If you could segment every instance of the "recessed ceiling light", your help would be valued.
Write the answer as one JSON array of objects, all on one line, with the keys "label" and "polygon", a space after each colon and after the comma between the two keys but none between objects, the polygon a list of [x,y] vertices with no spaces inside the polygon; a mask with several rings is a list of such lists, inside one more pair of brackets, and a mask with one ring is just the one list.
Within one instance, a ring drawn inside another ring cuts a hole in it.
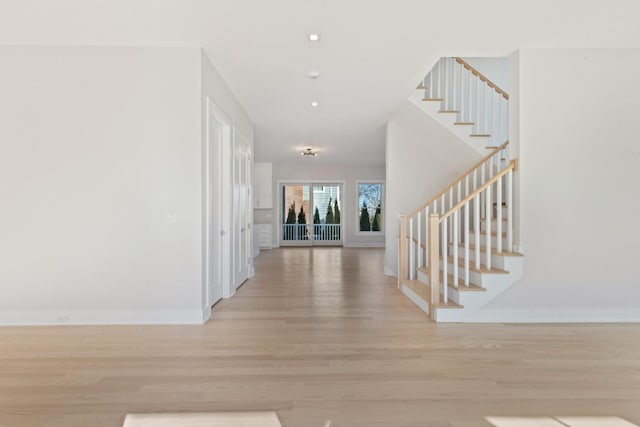
[{"label": "recessed ceiling light", "polygon": [[311,106],[314,107],[318,107],[318,102],[315,101],[311,103]]},{"label": "recessed ceiling light", "polygon": [[307,36],[309,37],[309,41],[319,41],[320,37],[320,34],[316,33],[311,33]]}]

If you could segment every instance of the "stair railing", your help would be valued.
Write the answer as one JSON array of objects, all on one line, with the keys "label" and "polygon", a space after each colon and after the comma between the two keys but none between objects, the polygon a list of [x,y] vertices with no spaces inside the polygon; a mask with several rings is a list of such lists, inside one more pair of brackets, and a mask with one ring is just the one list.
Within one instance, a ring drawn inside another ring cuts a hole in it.
[{"label": "stair railing", "polygon": [[419,88],[425,90],[425,99],[436,100],[442,100],[442,109],[446,111],[458,111],[457,123],[462,124],[473,125],[473,134],[479,136],[490,135],[494,143],[508,139],[508,111],[509,95],[481,73],[461,58],[444,57],[440,59],[423,80]]},{"label": "stair railing", "polygon": [[[429,266],[429,257],[434,251],[429,245],[433,243],[430,239],[433,232],[430,228],[430,215],[444,216],[462,201],[474,194],[502,171],[508,163],[508,149],[509,141],[494,149],[489,154],[441,191],[408,215],[401,215],[400,232],[400,248],[399,252],[400,260],[398,280],[400,285],[404,280],[416,280],[418,269]],[[474,207],[475,211],[472,217],[477,213],[478,217],[486,217],[487,211],[486,204],[487,194],[483,192],[479,194],[478,206]],[[462,228],[457,224],[459,230],[455,230],[454,222],[447,222],[444,234],[461,242],[462,236],[459,232]],[[499,190],[499,195],[496,194],[496,201],[507,200],[511,186],[502,186]],[[511,215],[507,216],[511,222]]]},{"label": "stair railing", "polygon": [[[425,220],[427,225],[426,245],[417,244],[418,248],[424,249],[424,268],[427,272],[430,291],[429,304],[447,303],[449,283],[454,288],[470,285],[470,271],[485,272],[491,271],[491,257],[493,253],[513,252],[513,174],[517,169],[517,160],[512,160],[501,170],[476,188],[443,213],[430,212]],[[399,283],[411,279],[415,272],[412,256],[416,246],[416,240],[411,236],[412,224],[416,217],[401,215]],[[496,231],[492,233],[494,221]],[[449,263],[453,269],[449,273]]]}]

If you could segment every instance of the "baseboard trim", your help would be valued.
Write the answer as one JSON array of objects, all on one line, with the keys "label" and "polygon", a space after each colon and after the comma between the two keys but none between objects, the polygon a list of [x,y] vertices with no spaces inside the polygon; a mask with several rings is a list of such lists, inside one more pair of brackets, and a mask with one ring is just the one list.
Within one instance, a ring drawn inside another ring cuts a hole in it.
[{"label": "baseboard trim", "polygon": [[202,325],[211,315],[211,308],[200,310],[79,310],[65,310],[11,311],[0,311],[0,326],[50,326],[73,325]]},{"label": "baseboard trim", "polygon": [[480,309],[465,316],[461,322],[470,323],[640,323],[640,314],[637,309],[590,309],[568,310],[561,307],[556,310],[520,310]]},{"label": "baseboard trim", "polygon": [[385,248],[385,244],[383,243],[346,243],[342,246],[344,247],[351,248]]},{"label": "baseboard trim", "polygon": [[386,266],[384,266],[384,275],[392,277],[397,278],[397,273],[390,268]]}]

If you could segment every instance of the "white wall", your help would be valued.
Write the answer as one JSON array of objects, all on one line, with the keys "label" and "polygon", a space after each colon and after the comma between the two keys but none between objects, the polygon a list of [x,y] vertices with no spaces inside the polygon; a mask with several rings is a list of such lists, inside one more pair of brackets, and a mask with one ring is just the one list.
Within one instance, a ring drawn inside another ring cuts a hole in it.
[{"label": "white wall", "polygon": [[503,320],[568,321],[609,321],[640,320],[640,273],[638,269],[640,232],[640,200],[637,196],[640,177],[640,86],[636,83],[640,72],[640,50],[526,50],[519,53],[519,92],[520,124],[519,133],[521,205],[521,241],[525,255],[525,277],[487,307]]},{"label": "white wall", "polygon": [[380,247],[384,246],[384,235],[365,235],[356,232],[359,224],[356,218],[358,214],[358,206],[356,181],[385,181],[385,166],[365,166],[313,164],[314,159],[310,158],[307,165],[299,164],[273,163],[273,170],[274,191],[273,198],[274,207],[273,214],[274,246],[279,244],[279,210],[281,202],[280,192],[277,181],[298,181],[302,182],[325,181],[344,182],[343,195],[343,205],[341,217],[345,232],[345,246]]},{"label": "white wall", "polygon": [[511,83],[510,68],[510,57],[464,57],[463,59],[503,90],[508,93],[510,93],[512,87]]},{"label": "white wall", "polygon": [[408,214],[430,198],[438,193],[481,158],[475,151],[450,133],[447,129],[420,110],[407,100],[387,123],[386,162],[386,197],[387,203],[385,265],[385,274],[397,276],[397,269],[399,218],[400,214]]},{"label": "white wall", "polygon": [[[223,89],[220,77],[207,71],[199,48],[67,47],[0,47],[0,201],[0,323],[197,323],[203,321],[202,292],[201,120],[203,91],[215,92],[218,104],[237,120],[231,94]],[[166,213],[176,212],[177,223],[166,223]],[[237,122],[252,137],[245,116]]]}]

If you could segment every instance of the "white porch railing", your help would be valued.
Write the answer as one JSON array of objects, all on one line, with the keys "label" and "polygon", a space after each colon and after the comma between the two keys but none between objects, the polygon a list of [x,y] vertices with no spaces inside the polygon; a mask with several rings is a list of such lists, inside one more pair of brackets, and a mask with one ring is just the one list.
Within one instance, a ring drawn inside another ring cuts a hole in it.
[{"label": "white porch railing", "polygon": [[313,239],[315,241],[341,241],[341,224],[282,224],[282,239],[285,241],[305,241]]},{"label": "white porch railing", "polygon": [[473,125],[473,135],[482,136],[490,135],[494,145],[500,144],[508,139],[508,113],[509,95],[461,58],[446,57],[440,59],[423,80],[420,87],[425,90],[425,99],[434,100],[442,100],[442,110],[450,112],[457,111],[457,124]]}]

